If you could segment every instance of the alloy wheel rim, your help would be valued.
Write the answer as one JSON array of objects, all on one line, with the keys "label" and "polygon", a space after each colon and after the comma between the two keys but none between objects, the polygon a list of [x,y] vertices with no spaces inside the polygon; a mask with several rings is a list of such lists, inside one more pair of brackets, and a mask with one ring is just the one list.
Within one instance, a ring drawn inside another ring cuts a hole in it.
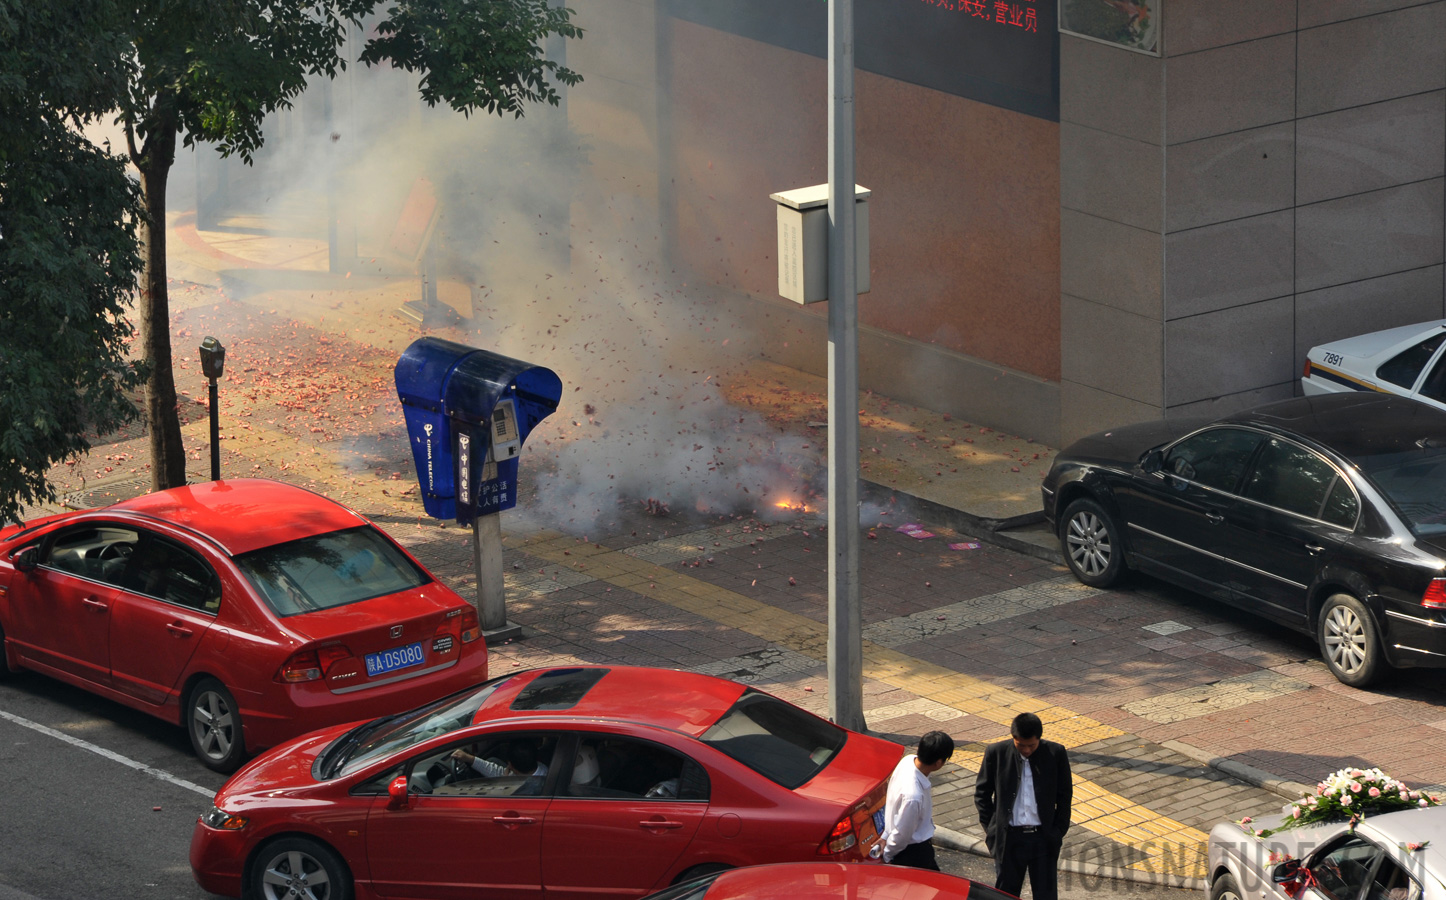
[{"label": "alloy wheel rim", "polygon": [[274,857],[264,870],[262,877],[262,893],[269,900],[292,900],[297,897],[306,900],[327,900],[331,895],[331,886],[325,869],[317,859],[299,850],[291,850]]},{"label": "alloy wheel rim", "polygon": [[1217,896],[1216,900],[1241,900],[1239,894],[1235,891],[1226,887]]},{"label": "alloy wheel rim", "polygon": [[1107,569],[1111,561],[1112,551],[1108,530],[1099,516],[1087,511],[1081,511],[1071,518],[1068,524],[1067,539],[1070,557],[1078,569],[1091,577],[1098,577]]},{"label": "alloy wheel rim", "polygon": [[217,691],[206,691],[198,696],[193,706],[192,719],[192,729],[198,745],[207,758],[214,760],[224,759],[230,751],[234,736],[234,718],[230,707]]},{"label": "alloy wheel rim", "polygon": [[1327,616],[1325,640],[1328,657],[1335,666],[1347,674],[1353,674],[1364,666],[1366,659],[1366,638],[1364,625],[1354,611],[1344,606],[1335,606]]}]

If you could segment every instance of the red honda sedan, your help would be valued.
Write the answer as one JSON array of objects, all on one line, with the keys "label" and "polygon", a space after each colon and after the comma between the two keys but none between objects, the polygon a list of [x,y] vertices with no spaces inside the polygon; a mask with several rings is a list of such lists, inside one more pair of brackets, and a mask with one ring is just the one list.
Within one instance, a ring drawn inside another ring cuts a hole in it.
[{"label": "red honda sedan", "polygon": [[717,873],[649,896],[645,900],[801,900],[805,898],[832,898],[836,900],[1019,900],[1012,895],[978,882],[933,871],[896,866],[870,866],[840,863],[792,863],[751,867]]},{"label": "red honda sedan", "polygon": [[429,575],[407,552],[355,511],[308,491],[263,479],[222,480],[154,493],[104,508],[63,514],[0,530],[0,632],[8,670],[32,669],[186,727],[199,760],[219,772],[235,771],[247,753],[329,725],[410,708],[486,678],[487,656],[475,608]]},{"label": "red honda sedan", "polygon": [[902,752],[900,745],[844,729],[769,695],[717,677],[632,666],[537,669],[504,676],[399,716],[319,732],[270,751],[233,777],[195,827],[189,858],[198,884],[211,893],[249,898],[466,898],[574,900],[635,896],[719,869],[783,861],[863,861],[874,847],[889,775]]}]

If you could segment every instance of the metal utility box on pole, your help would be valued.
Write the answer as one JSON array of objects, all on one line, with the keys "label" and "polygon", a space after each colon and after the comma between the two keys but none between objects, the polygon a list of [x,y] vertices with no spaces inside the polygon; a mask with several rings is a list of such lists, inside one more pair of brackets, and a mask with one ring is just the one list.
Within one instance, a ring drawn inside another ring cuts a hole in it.
[{"label": "metal utility box on pole", "polygon": [[[802,305],[828,300],[829,295],[829,254],[830,218],[828,209],[830,192],[828,183],[770,194],[777,205],[779,294]],[[871,195],[871,190],[855,184],[856,255],[856,293],[861,294],[870,292],[869,268],[869,221],[867,200]]]}]

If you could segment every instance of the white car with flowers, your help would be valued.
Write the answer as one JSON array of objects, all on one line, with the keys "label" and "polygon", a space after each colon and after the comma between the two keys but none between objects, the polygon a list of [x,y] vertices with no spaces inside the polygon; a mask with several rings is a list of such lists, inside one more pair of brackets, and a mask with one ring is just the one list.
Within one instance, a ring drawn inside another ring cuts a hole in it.
[{"label": "white car with flowers", "polygon": [[1286,806],[1281,816],[1268,820],[1217,824],[1209,835],[1207,885],[1211,900],[1446,900],[1446,810],[1429,794],[1411,788],[1375,769],[1341,769],[1318,785],[1317,793]]},{"label": "white car with flowers", "polygon": [[1388,329],[1319,345],[1309,351],[1300,382],[1305,395],[1359,391],[1373,391],[1399,394],[1446,409],[1446,319]]}]

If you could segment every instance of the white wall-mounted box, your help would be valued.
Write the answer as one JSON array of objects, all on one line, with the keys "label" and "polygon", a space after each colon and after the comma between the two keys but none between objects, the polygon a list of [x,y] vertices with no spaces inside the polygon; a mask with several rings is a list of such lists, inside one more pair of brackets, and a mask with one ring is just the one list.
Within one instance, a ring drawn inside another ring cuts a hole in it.
[{"label": "white wall-mounted box", "polygon": [[[828,300],[828,183],[770,194],[777,206],[779,293],[785,298],[803,304]],[[872,192],[855,184],[856,248],[857,293],[869,293],[869,225],[867,200]]]}]

